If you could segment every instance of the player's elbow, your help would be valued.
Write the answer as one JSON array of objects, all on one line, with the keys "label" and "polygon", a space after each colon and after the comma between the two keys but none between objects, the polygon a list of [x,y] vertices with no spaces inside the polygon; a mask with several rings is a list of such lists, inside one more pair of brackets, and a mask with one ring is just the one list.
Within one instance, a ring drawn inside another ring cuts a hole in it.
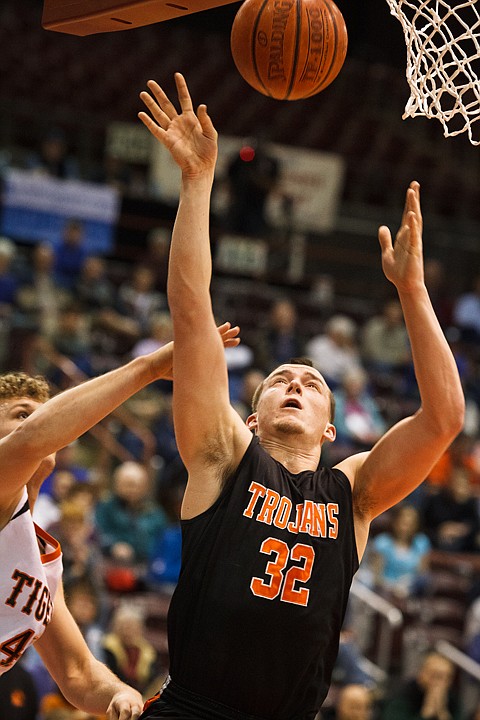
[{"label": "player's elbow", "polygon": [[435,434],[448,442],[452,441],[463,429],[465,420],[465,400],[462,392],[455,397],[451,397],[447,405],[443,407],[441,412],[437,413],[432,417],[431,421],[434,426]]}]

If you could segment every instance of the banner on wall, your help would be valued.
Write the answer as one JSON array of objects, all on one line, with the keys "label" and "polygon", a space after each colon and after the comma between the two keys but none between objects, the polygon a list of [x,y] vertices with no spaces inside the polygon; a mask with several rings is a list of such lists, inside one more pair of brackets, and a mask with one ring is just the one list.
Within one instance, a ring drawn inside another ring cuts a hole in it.
[{"label": "banner on wall", "polygon": [[88,252],[94,254],[104,254],[110,252],[113,246],[114,232],[120,210],[120,195],[116,189],[98,184],[72,180],[63,180],[37,174],[31,171],[16,169],[8,169],[3,176],[2,203],[0,221],[0,233],[13,238],[32,243],[46,241],[55,244],[59,242],[66,222],[72,218],[83,222],[84,232],[84,245]]},{"label": "banner on wall", "polygon": [[[274,226],[282,227],[285,222],[285,200],[290,210],[289,220],[296,231],[327,232],[333,229],[343,186],[345,171],[345,162],[340,155],[271,143],[264,143],[264,148],[280,162],[280,180],[267,205],[267,212],[270,223]],[[160,143],[155,143],[152,150],[151,175],[152,184],[159,198],[173,204],[177,204],[180,181],[180,172],[170,156]],[[229,163],[248,141],[242,138],[220,135],[219,140],[219,152],[215,177],[215,189],[212,205],[213,210],[218,213],[226,212],[229,201],[227,176]]]}]

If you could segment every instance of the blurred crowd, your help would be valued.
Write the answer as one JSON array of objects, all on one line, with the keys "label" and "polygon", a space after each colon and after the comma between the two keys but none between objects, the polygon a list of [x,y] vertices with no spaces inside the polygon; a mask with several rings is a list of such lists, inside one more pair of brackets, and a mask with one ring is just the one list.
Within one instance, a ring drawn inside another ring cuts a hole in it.
[{"label": "blurred crowd", "polygon": [[[93,653],[122,678],[146,696],[156,691],[167,670],[164,624],[165,613],[151,607],[154,602],[167,604],[179,574],[181,545],[179,513],[187,476],[176,447],[171,408],[172,385],[162,381],[143,391],[105,422],[93,439],[83,439],[59,452],[56,469],[44,484],[34,511],[34,520],[62,542],[66,601]],[[173,338],[166,296],[169,237],[164,228],[153,229],[135,262],[121,267],[112,259],[86,253],[81,222],[72,217],[57,245],[21,243],[0,237],[0,372],[16,369],[46,376],[55,392],[158,348]],[[309,356],[335,392],[337,441],[325,451],[324,461],[331,465],[350,454],[370,449],[392,424],[419,405],[407,334],[399,301],[390,298],[363,322],[337,309],[334,290],[322,312],[317,334],[307,333],[293,294],[279,292],[261,323],[254,317],[245,343],[226,351],[232,402],[245,419],[256,387],[274,367],[295,357]],[[480,557],[480,271],[471,287],[456,296],[450,295],[446,269],[437,259],[426,259],[426,282],[438,316],[456,357],[467,401],[465,428],[422,484],[405,502],[377,520],[358,577],[365,585],[394,602],[429,597],[432,587],[430,561],[433,552]],[[449,661],[435,653],[427,653],[407,688],[390,697],[363,656],[353,620],[346,624],[334,677],[338,692],[322,720],[406,720],[420,717],[463,718],[454,689],[454,669]],[[22,662],[0,679],[0,720],[90,720],[86,715],[72,709],[58,691],[33,648]],[[64,178],[79,177],[75,162],[65,152],[63,136],[50,135],[30,162],[31,169]],[[480,664],[480,583],[478,577],[471,583],[461,649]],[[129,179],[114,163],[98,181],[117,184],[124,191]],[[236,324],[235,316],[218,319]],[[480,720],[478,711],[467,720]]]}]

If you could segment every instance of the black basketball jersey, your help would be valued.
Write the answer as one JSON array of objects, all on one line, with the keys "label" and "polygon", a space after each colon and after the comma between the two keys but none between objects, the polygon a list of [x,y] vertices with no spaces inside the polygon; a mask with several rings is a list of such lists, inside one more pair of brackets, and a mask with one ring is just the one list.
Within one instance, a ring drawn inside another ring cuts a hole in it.
[{"label": "black basketball jersey", "polygon": [[266,452],[254,437],[237,470],[228,480],[215,504],[199,516],[182,522],[183,544],[181,574],[170,605],[168,624],[170,655],[170,674],[175,684],[245,714],[272,720],[312,719],[326,696],[338,650],[339,636],[352,579],[358,565],[353,522],[351,487],[347,477],[340,471],[325,468],[293,474]]}]

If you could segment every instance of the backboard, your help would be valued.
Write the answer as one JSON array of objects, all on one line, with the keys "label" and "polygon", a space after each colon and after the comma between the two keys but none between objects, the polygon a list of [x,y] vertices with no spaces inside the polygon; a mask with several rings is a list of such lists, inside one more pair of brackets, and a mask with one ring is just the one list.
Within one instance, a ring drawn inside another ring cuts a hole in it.
[{"label": "backboard", "polygon": [[82,36],[100,33],[132,29],[224,5],[234,2],[239,0],[54,0],[44,0],[42,23],[44,29]]}]

